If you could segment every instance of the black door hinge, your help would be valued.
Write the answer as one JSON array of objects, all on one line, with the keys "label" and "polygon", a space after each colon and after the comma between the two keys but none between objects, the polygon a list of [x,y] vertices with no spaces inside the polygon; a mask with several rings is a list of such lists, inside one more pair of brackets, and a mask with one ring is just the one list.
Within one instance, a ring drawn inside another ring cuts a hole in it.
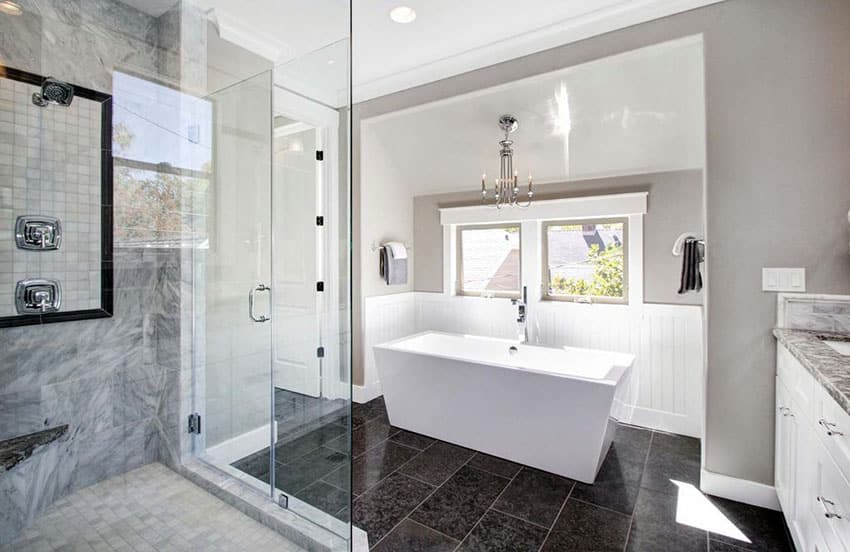
[{"label": "black door hinge", "polygon": [[323,226],[324,224],[324,217],[322,216],[317,216],[316,219],[316,225],[319,226]]},{"label": "black door hinge", "polygon": [[317,357],[320,358],[324,358],[325,354],[325,350],[324,347],[318,347],[317,350]]},{"label": "black door hinge", "polygon": [[323,161],[324,156],[322,150],[317,150],[316,153],[316,160],[319,161]]},{"label": "black door hinge", "polygon": [[324,283],[323,281],[319,281],[316,285],[317,292],[324,292]]},{"label": "black door hinge", "polygon": [[191,413],[188,418],[188,432],[191,434],[201,434],[201,418],[200,414],[196,413]]}]

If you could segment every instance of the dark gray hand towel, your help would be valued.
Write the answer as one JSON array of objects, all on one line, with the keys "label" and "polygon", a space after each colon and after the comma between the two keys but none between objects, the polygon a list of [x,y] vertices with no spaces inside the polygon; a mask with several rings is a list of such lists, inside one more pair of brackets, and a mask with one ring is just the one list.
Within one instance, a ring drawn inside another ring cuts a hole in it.
[{"label": "dark gray hand towel", "polygon": [[381,276],[387,285],[402,285],[407,283],[407,259],[394,259],[391,247],[387,246],[382,246],[379,253],[380,257],[379,267]]},{"label": "dark gray hand towel", "polygon": [[701,246],[698,240],[691,238],[684,241],[682,252],[682,268],[678,293],[683,294],[692,291],[700,291],[702,287],[702,279],[700,269],[700,265],[702,261],[702,255]]}]

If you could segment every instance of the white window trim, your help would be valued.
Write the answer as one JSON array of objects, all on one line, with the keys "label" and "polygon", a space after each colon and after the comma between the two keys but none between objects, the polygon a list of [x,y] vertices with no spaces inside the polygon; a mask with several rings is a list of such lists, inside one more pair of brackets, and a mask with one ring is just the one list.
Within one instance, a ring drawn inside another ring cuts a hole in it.
[{"label": "white window trim", "polygon": [[566,306],[576,303],[542,300],[542,221],[547,220],[584,220],[597,218],[602,219],[618,217],[627,219],[629,239],[628,256],[628,283],[629,291],[627,304],[604,304],[605,307],[618,308],[636,307],[643,304],[643,243],[644,239],[643,218],[647,210],[647,191],[637,193],[617,194],[537,201],[527,209],[509,208],[498,210],[490,206],[476,206],[443,208],[439,209],[443,233],[443,289],[445,295],[456,295],[457,267],[457,225],[521,222],[521,283],[528,288],[529,303],[544,302],[548,304]]}]

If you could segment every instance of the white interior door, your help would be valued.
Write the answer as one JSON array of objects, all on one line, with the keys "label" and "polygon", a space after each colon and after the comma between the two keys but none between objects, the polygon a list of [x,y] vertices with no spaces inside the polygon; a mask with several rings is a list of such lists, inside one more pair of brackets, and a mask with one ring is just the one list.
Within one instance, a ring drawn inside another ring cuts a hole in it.
[{"label": "white interior door", "polygon": [[316,287],[322,280],[320,259],[322,243],[316,220],[320,210],[322,189],[321,174],[316,152],[321,150],[321,130],[304,123],[284,117],[277,117],[274,135],[273,170],[274,277],[274,350],[275,386],[291,391],[316,397],[321,396],[321,366],[318,350],[322,345],[321,333],[322,293]]},{"label": "white interior door", "polygon": [[[329,329],[338,325],[338,314],[330,307],[337,299],[338,263],[336,242],[328,237],[336,222],[329,214],[336,213],[337,147],[334,140],[338,131],[338,115],[336,111],[276,87],[274,97],[272,218],[273,232],[273,358],[275,387],[310,396],[334,398],[339,371],[331,369],[325,375],[323,368],[337,365],[339,341]],[[323,224],[319,226],[317,217],[323,217]]]}]

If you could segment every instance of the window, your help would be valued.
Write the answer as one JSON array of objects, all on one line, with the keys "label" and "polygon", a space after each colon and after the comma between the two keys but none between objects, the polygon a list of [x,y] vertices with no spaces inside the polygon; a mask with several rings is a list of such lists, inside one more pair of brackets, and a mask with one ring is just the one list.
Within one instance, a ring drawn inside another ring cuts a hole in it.
[{"label": "window", "polygon": [[627,219],[602,219],[581,221],[552,221],[543,223],[543,291],[546,299],[561,300],[573,300],[584,297],[589,297],[596,302],[628,303],[628,277],[627,272],[628,244]]},{"label": "window", "polygon": [[120,247],[205,247],[210,233],[207,227],[207,213],[212,197],[210,182],[212,163],[212,104],[208,99],[196,98],[161,84],[116,71],[113,83],[113,146],[114,166],[115,244]]},{"label": "window", "polygon": [[459,227],[457,238],[458,261],[457,266],[457,294],[462,295],[483,295],[501,297],[519,297],[521,285],[521,232],[519,224],[504,224],[500,225],[473,226]]}]

